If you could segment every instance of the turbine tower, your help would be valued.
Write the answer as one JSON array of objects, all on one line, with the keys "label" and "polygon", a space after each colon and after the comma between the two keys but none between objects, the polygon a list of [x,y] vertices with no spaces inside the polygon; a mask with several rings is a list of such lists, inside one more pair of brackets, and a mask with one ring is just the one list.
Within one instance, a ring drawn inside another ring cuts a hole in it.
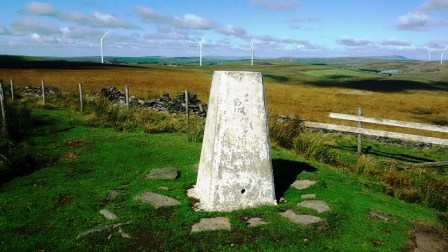
[{"label": "turbine tower", "polygon": [[199,44],[200,54],[199,61],[201,67],[202,65],[202,49],[204,41],[204,39],[203,37],[200,43]]},{"label": "turbine tower", "polygon": [[428,47],[426,47],[426,48],[428,52],[428,62],[432,61],[431,60],[431,49]]},{"label": "turbine tower", "polygon": [[253,66],[254,60],[254,48],[255,50],[254,45],[254,39],[252,39],[251,47],[248,49],[251,50],[251,66]]},{"label": "turbine tower", "polygon": [[104,38],[108,35],[109,31],[107,32],[99,39],[100,41],[101,58],[101,63],[104,63],[103,54],[103,42]]},{"label": "turbine tower", "polygon": [[445,48],[441,50],[441,55],[440,64],[443,64],[443,60],[444,52],[448,47],[448,46],[446,47]]}]

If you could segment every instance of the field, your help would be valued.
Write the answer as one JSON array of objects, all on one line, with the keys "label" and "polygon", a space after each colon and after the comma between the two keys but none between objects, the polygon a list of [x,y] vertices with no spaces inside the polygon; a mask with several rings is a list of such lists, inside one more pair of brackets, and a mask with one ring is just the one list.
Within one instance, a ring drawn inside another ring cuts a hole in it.
[{"label": "field", "polygon": [[[100,99],[86,99],[84,113],[79,112],[75,95],[48,96],[48,105],[42,106],[39,97],[26,95],[14,103],[19,108],[13,114],[20,138],[11,140],[0,136],[0,164],[2,169],[8,161],[22,175],[0,185],[0,251],[56,250],[103,251],[248,251],[273,250],[292,251],[412,251],[417,238],[431,241],[426,245],[447,249],[448,209],[448,167],[399,170],[401,162],[448,161],[447,148],[382,143],[372,139],[364,139],[365,156],[356,156],[356,138],[341,134],[322,134],[305,131],[293,122],[279,124],[276,115],[290,115],[310,121],[344,123],[327,118],[329,112],[355,114],[359,106],[367,116],[444,125],[448,123],[448,67],[435,62],[395,61],[375,59],[314,59],[291,60],[285,59],[257,61],[254,67],[247,66],[247,62],[234,60],[219,64],[212,62],[206,66],[120,65],[58,61],[36,58],[19,58],[4,60],[0,57],[0,78],[8,85],[11,78],[19,86],[38,86],[43,79],[46,84],[76,94],[80,81],[88,94],[97,94],[101,88],[114,86],[124,90],[125,84],[129,86],[131,95],[143,98],[153,98],[167,92],[173,97],[186,89],[197,94],[202,101],[207,102],[213,71],[258,71],[263,73],[268,106],[273,169],[277,196],[284,199],[276,206],[267,206],[224,213],[193,211],[194,201],[186,196],[186,190],[195,184],[201,147],[201,120],[192,118],[188,126],[183,116],[173,116],[144,109],[116,107]],[[302,194],[314,193],[329,204],[331,211],[318,215],[327,221],[314,226],[304,227],[290,222],[279,214],[289,210],[302,214],[317,214],[312,210],[298,206]],[[232,230],[192,233],[190,228],[201,219],[219,216],[229,217]],[[175,198],[181,202],[179,206],[158,209],[133,199],[146,190]],[[151,169],[174,166],[181,174],[175,181],[151,180],[146,177]],[[317,181],[317,185],[301,191],[288,186],[296,179],[311,179]],[[269,224],[254,228],[247,226],[246,221],[253,217],[260,217]],[[447,134],[401,129],[401,132],[448,138]],[[110,210],[118,216],[118,220],[106,220],[99,212],[103,209]],[[381,70],[401,70],[401,74],[387,77],[377,74]],[[111,198],[110,191],[119,191],[119,196]]]},{"label": "field", "polygon": [[[214,212],[197,212],[192,209],[193,201],[186,196],[186,190],[195,184],[197,166],[200,154],[201,143],[187,141],[186,135],[178,133],[160,134],[146,134],[141,131],[121,132],[111,128],[93,127],[82,113],[53,108],[49,109],[34,109],[32,115],[35,123],[28,141],[33,144],[34,153],[44,168],[0,186],[0,241],[2,251],[27,251],[31,250],[76,251],[260,251],[296,251],[301,248],[310,251],[400,251],[413,248],[412,236],[417,235],[437,235],[439,226],[434,226],[443,215],[439,215],[435,210],[419,204],[407,203],[385,194],[379,181],[361,176],[355,176],[321,163],[307,160],[291,152],[274,146],[272,156],[277,195],[283,195],[284,201],[276,206],[268,206],[222,213]],[[289,209],[302,214],[318,214],[313,210],[297,206],[302,194],[315,193],[318,199],[325,200],[332,210],[317,215],[326,219],[326,223],[305,227],[290,222],[279,214]],[[150,205],[136,201],[135,197],[146,190],[173,197],[182,203],[178,206],[156,209]],[[219,217],[229,217],[232,230],[191,233],[192,226],[202,218]],[[149,170],[168,166],[178,168],[181,177],[172,181],[147,179]],[[288,186],[297,177],[301,179],[310,179],[318,181],[315,186],[300,191]],[[269,224],[257,227],[248,227],[246,221],[253,217],[260,217]],[[119,216],[117,220],[107,220],[99,213],[104,208]],[[439,237],[429,245],[444,248]],[[116,197],[110,198],[111,189],[121,193]]]},{"label": "field", "polygon": [[[328,112],[355,114],[358,107],[362,107],[366,116],[427,123],[448,123],[448,81],[448,65],[441,65],[436,62],[390,61],[373,60],[359,61],[348,58],[332,64],[300,64],[292,62],[274,60],[258,62],[254,67],[247,66],[245,62],[237,61],[221,65],[211,65],[202,67],[190,66],[171,67],[167,66],[151,65],[144,66],[140,65],[129,66],[73,63],[68,64],[48,64],[37,62],[30,66],[22,67],[18,64],[11,63],[11,69],[4,63],[0,69],[0,77],[5,80],[13,79],[19,86],[38,85],[42,79],[50,86],[54,86],[70,92],[76,92],[78,83],[82,82],[87,92],[98,92],[102,87],[113,86],[123,89],[125,84],[129,86],[131,95],[139,97],[155,97],[167,92],[174,96],[186,89],[196,93],[201,100],[207,102],[213,71],[258,71],[263,73],[264,78],[268,109],[271,114],[288,114],[307,120],[321,122],[333,122],[328,117]],[[388,77],[384,77],[372,71],[384,70],[385,69],[401,69],[402,74]],[[414,132],[411,130],[403,130],[403,132]]]}]

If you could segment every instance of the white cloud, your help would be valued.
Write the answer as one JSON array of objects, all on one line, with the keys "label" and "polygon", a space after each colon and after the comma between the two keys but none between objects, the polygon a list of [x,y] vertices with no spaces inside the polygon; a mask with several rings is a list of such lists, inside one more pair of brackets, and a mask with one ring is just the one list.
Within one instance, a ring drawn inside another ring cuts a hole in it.
[{"label": "white cloud", "polygon": [[144,21],[148,23],[168,23],[171,18],[168,16],[156,13],[156,12],[149,8],[141,6],[137,6],[135,9],[136,12],[139,17]]},{"label": "white cloud", "polygon": [[444,9],[448,9],[448,0],[427,0],[426,2],[421,5],[419,9],[423,11],[430,11]]},{"label": "white cloud", "polygon": [[41,15],[46,16],[55,15],[57,14],[57,10],[52,6],[46,3],[40,2],[30,2],[24,6],[23,11],[24,12],[28,14],[35,15]]},{"label": "white cloud", "polygon": [[217,27],[213,22],[209,21],[202,17],[198,16],[194,14],[186,14],[182,17],[174,17],[158,13],[151,9],[143,6],[139,6],[134,9],[141,20],[147,23],[168,25],[176,28],[183,29],[209,30]]},{"label": "white cloud", "polygon": [[298,7],[298,3],[297,0],[251,0],[251,5],[255,7],[274,11],[279,10],[290,9],[294,9]]},{"label": "white cloud", "polygon": [[359,39],[348,36],[343,36],[335,41],[338,42],[336,43],[346,46],[356,46],[354,47],[361,46],[369,46],[374,45],[374,42],[368,39]]},{"label": "white cloud", "polygon": [[227,25],[223,26],[216,30],[219,30],[217,31],[225,35],[230,35],[238,37],[245,37],[246,33],[246,31],[244,28],[232,25]]},{"label": "white cloud", "polygon": [[413,30],[417,31],[426,30],[429,26],[429,18],[425,13],[419,12],[410,12],[406,14],[399,17],[398,18],[396,24],[399,29],[406,30]]},{"label": "white cloud", "polygon": [[179,28],[192,29],[208,30],[214,28],[214,24],[211,22],[199,16],[192,14],[187,14],[180,18],[178,17],[173,18],[172,23],[172,25]]},{"label": "white cloud", "polygon": [[381,45],[386,46],[392,46],[403,47],[407,47],[411,46],[411,42],[397,39],[393,38],[389,39],[386,39],[381,42]]},{"label": "white cloud", "polygon": [[88,16],[82,13],[78,12],[63,12],[50,5],[46,3],[38,2],[31,2],[24,6],[23,12],[29,15],[40,16],[44,16],[53,17],[63,21],[73,22],[79,24],[93,27],[116,28],[134,29],[139,27],[132,24],[125,20],[119,18],[111,14],[106,13],[94,12],[92,16]]},{"label": "white cloud", "polygon": [[10,25],[10,29],[9,30],[11,34],[16,35],[27,35],[32,33],[45,34],[52,34],[59,33],[59,28],[56,26],[52,24],[48,24],[39,22],[39,21],[27,19],[28,20],[22,20],[14,22]]}]

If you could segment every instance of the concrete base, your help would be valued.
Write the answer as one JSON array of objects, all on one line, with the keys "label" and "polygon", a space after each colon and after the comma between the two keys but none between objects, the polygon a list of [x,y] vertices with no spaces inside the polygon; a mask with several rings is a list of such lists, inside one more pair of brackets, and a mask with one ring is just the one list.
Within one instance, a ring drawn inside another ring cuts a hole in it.
[{"label": "concrete base", "polygon": [[261,73],[251,72],[233,72],[218,71],[214,72],[210,95],[209,106],[195,191],[200,203],[200,209],[211,211],[226,211],[262,205],[276,205],[272,166],[270,158],[270,147],[268,135],[267,119],[262,77]]}]

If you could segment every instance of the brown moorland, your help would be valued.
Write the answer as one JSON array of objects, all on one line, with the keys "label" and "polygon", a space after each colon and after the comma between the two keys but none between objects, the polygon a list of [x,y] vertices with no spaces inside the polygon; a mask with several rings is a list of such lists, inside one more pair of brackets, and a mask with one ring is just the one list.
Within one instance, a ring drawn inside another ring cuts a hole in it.
[{"label": "brown moorland", "polygon": [[[192,66],[182,66],[176,67],[153,65],[139,66],[101,65],[95,64],[87,65],[77,64],[61,67],[54,66],[42,67],[31,66],[23,67],[17,66],[0,68],[0,76],[9,84],[9,79],[13,79],[15,84],[21,86],[37,86],[43,79],[48,86],[57,87],[67,92],[76,92],[78,83],[83,83],[84,91],[90,93],[97,93],[103,87],[114,86],[123,90],[125,85],[129,85],[130,95],[144,98],[155,97],[167,92],[174,96],[186,89],[197,94],[199,99],[207,102],[213,71],[227,70],[232,71],[258,71],[263,73],[269,114],[291,115],[310,121],[355,125],[349,122],[338,121],[328,118],[328,112],[355,114],[358,107],[362,107],[366,116],[424,123],[447,122],[448,116],[448,66],[432,62],[401,61],[397,62],[378,62],[362,64],[318,65],[305,65],[273,61],[259,62],[259,65],[252,67],[237,63],[202,67]],[[363,71],[363,69],[375,70],[388,69],[398,69],[403,72],[399,75],[386,77],[374,72]],[[424,132],[417,132],[422,135],[447,137],[447,134]],[[389,127],[371,125],[370,128],[393,129]],[[408,129],[399,129],[405,133],[416,133],[416,131]]]}]

